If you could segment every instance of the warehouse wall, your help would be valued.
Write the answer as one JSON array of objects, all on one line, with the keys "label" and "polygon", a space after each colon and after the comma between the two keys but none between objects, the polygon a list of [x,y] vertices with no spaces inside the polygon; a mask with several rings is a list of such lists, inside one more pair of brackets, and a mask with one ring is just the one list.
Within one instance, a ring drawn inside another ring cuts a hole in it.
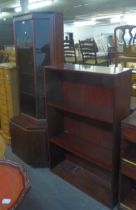
[{"label": "warehouse wall", "polygon": [[118,26],[118,24],[114,24],[110,25],[112,24],[102,26],[98,25],[93,26],[89,26],[75,27],[74,25],[70,24],[64,24],[64,36],[66,32],[73,32],[74,36],[74,39],[75,43],[78,43],[79,39],[82,40],[93,37],[95,38],[97,36],[101,34],[113,34],[114,30],[114,28]]},{"label": "warehouse wall", "polygon": [[12,23],[2,24],[4,23],[0,24],[0,45],[13,45],[14,41],[13,40],[13,24]]}]

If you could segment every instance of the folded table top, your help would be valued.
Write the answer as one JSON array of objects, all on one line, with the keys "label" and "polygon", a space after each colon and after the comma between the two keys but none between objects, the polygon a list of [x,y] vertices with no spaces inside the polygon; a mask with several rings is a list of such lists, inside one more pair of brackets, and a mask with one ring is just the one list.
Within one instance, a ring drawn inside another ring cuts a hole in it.
[{"label": "folded table top", "polygon": [[0,161],[0,210],[11,210],[16,209],[16,208],[20,202],[21,202],[25,195],[28,191],[30,187],[29,180],[26,172],[23,166],[21,165],[8,160],[4,160]]}]

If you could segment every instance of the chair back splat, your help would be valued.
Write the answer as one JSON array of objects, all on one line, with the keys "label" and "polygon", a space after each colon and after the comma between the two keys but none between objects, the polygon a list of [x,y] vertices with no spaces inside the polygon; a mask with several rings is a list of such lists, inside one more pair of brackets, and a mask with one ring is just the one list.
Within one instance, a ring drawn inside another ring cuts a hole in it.
[{"label": "chair back splat", "polygon": [[75,50],[74,41],[72,40],[73,41],[69,40],[64,40],[64,62],[67,63],[71,63],[76,64],[77,62],[76,51]]},{"label": "chair back splat", "polygon": [[135,60],[136,54],[136,25],[123,25],[125,26],[120,26],[115,28],[114,31],[115,49],[115,54],[116,56],[115,63],[117,67],[118,63],[122,62],[125,67],[127,64],[127,62],[135,62],[136,64],[136,58]]},{"label": "chair back splat", "polygon": [[83,63],[84,64],[86,64],[86,61],[91,60],[91,59],[94,60],[94,65],[97,65],[97,57],[96,53],[98,52],[98,49],[96,44],[94,40],[85,40],[83,41],[79,40],[80,49],[82,57]]}]

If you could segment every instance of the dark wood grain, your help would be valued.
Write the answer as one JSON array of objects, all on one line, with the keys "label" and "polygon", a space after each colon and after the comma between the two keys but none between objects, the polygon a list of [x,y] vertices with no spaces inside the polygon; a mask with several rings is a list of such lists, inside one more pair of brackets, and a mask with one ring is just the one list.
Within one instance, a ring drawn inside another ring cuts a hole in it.
[{"label": "dark wood grain", "polygon": [[128,210],[126,209],[130,209],[135,210],[136,208],[136,190],[134,189],[132,189],[129,193],[127,197],[125,199],[120,205],[122,208]]},{"label": "dark wood grain", "polygon": [[[24,120],[24,116],[19,116],[18,118],[16,117],[14,121],[14,118],[13,118],[10,123],[11,133],[12,139],[11,144],[12,150],[13,152],[27,163],[33,166],[34,167],[43,167],[48,166],[49,157],[48,150],[47,130],[47,121],[44,122],[44,127],[41,121],[41,123],[42,125],[40,129],[39,123],[39,119],[36,128],[36,120],[32,121],[32,118],[31,120],[32,124],[30,124],[29,117],[30,116],[25,117],[25,119]],[[25,122],[25,127],[24,125]],[[34,127],[32,126],[35,125]]]},{"label": "dark wood grain", "polygon": [[80,138],[70,134],[64,133],[62,133],[62,134],[55,137],[51,140],[51,142],[72,153],[73,154],[74,154],[85,160],[89,160],[92,162],[96,163],[104,168],[111,170],[112,170],[113,166],[112,165],[112,151],[101,147],[92,143],[90,145],[90,142],[84,139],[80,139]]},{"label": "dark wood grain", "polygon": [[[72,184],[88,194],[92,196],[98,200],[103,203],[106,203],[109,207],[113,207],[111,205],[112,195],[111,191],[107,186],[107,181],[104,187],[102,184],[103,181],[101,177],[94,174],[90,172],[81,166],[69,161],[70,160],[65,160],[59,164],[54,168],[53,167],[53,172]],[[99,186],[98,188],[95,186]],[[104,194],[105,196],[102,195]]]},{"label": "dark wood grain", "polygon": [[120,148],[121,126],[121,120],[129,114],[129,108],[131,89],[131,71],[113,72],[107,67],[88,67],[77,65],[68,65],[63,68],[55,67],[47,67],[45,75],[46,80],[47,98],[48,138],[49,136],[50,166],[52,171],[77,187],[95,198],[109,207],[113,208],[117,202],[118,198],[118,178],[119,166]]}]

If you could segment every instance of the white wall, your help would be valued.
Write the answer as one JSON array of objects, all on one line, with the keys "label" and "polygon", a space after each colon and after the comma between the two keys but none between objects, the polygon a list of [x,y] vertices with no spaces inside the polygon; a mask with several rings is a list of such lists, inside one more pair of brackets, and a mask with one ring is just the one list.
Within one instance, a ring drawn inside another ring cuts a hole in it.
[{"label": "white wall", "polygon": [[74,36],[74,41],[76,44],[79,40],[85,40],[83,39],[94,37],[101,34],[113,34],[114,30],[115,27],[119,25],[109,25],[101,26],[97,25],[93,26],[85,26],[79,27],[75,26],[72,24],[64,24],[64,34],[65,36],[65,32],[73,32]]}]

